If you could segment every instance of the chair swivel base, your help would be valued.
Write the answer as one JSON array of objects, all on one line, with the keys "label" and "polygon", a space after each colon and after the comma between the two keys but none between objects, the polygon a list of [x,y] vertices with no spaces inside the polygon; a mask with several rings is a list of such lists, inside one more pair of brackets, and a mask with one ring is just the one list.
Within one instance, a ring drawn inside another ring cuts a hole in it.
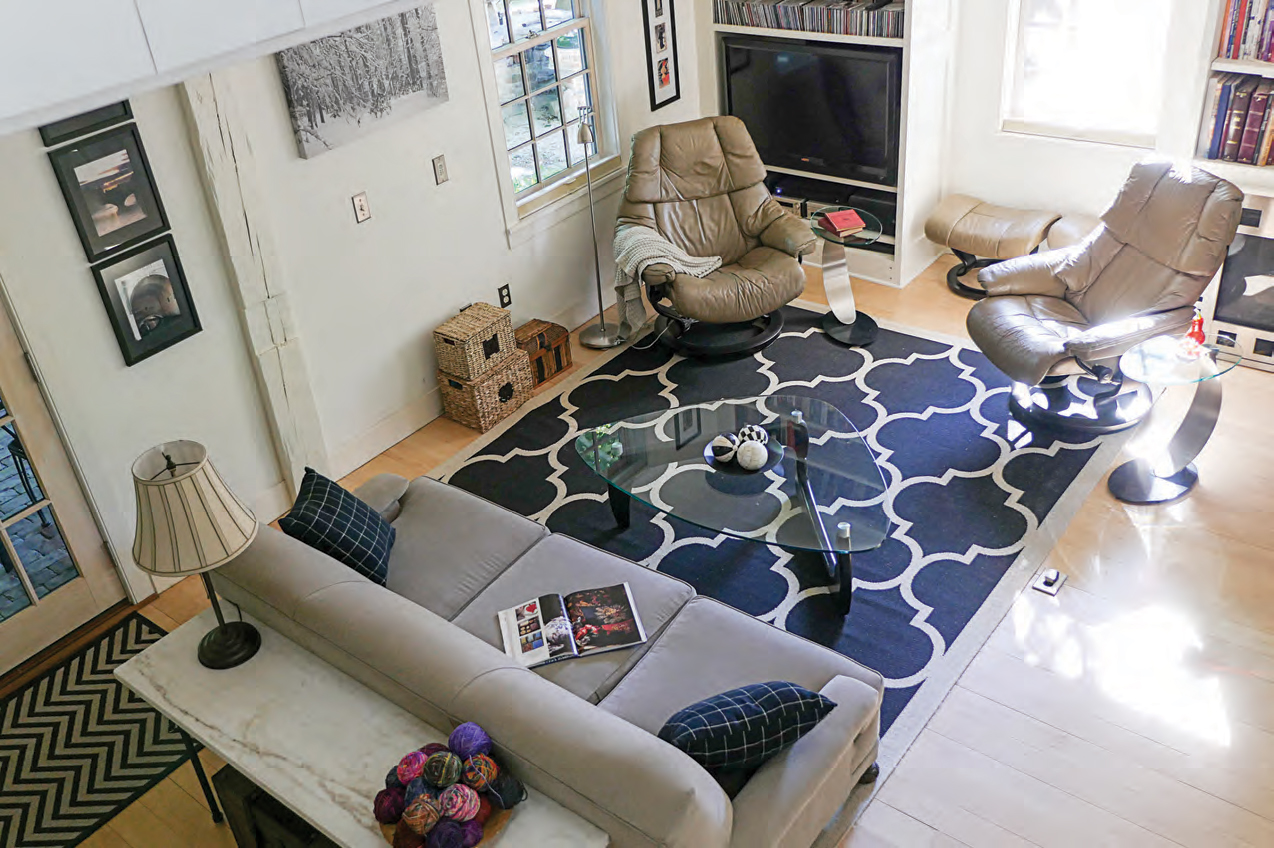
[{"label": "chair swivel base", "polygon": [[824,315],[821,323],[823,331],[830,337],[846,345],[853,346],[867,346],[876,340],[879,330],[878,324],[870,316],[858,311],[856,321],[847,324],[839,320],[833,312],[829,311]]},{"label": "chair swivel base", "polygon": [[962,278],[967,274],[998,263],[1004,260],[994,259],[978,259],[968,254],[957,254],[962,258],[961,263],[949,269],[946,275],[947,285],[952,292],[968,299],[979,300],[987,297],[987,292],[979,286],[972,286],[963,282]]},{"label": "chair swivel base", "polygon": [[1190,463],[1174,474],[1163,477],[1157,476],[1145,460],[1139,459],[1124,463],[1114,470],[1108,479],[1108,488],[1112,495],[1122,502],[1137,505],[1163,504],[1178,500],[1188,494],[1199,480],[1196,465]]},{"label": "chair swivel base", "polygon": [[668,347],[685,356],[707,358],[735,356],[750,354],[765,348],[779,337],[784,325],[784,318],[778,310],[748,322],[717,324],[696,321],[686,327],[679,321],[661,315],[656,323],[654,331]]},{"label": "chair swivel base", "polygon": [[1037,386],[1031,387],[1021,383],[1014,383],[1009,400],[1009,410],[1014,419],[1031,431],[1101,435],[1119,432],[1137,425],[1148,413],[1153,401],[1150,390],[1142,384],[1134,384],[1126,390],[1092,399],[1073,393],[1065,380],[1046,381]]}]

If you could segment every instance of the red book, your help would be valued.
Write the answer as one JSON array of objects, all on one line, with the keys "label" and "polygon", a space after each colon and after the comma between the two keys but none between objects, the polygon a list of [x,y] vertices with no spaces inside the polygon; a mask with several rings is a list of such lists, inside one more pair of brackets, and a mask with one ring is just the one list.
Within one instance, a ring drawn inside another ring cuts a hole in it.
[{"label": "red book", "polygon": [[1237,161],[1239,149],[1252,95],[1259,81],[1255,78],[1248,78],[1235,88],[1230,107],[1227,131],[1225,137],[1221,158],[1227,161]]},{"label": "red book", "polygon": [[866,228],[866,224],[861,217],[855,210],[850,209],[823,213],[820,217],[820,225],[826,229],[841,235],[853,234]]}]

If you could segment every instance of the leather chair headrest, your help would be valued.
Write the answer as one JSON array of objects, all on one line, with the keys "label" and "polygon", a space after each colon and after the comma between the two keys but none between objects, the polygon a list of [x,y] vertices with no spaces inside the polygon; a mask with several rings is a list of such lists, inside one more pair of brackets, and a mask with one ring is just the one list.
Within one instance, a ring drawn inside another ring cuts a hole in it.
[{"label": "leather chair headrest", "polygon": [[703,199],[729,193],[763,182],[767,174],[743,121],[731,116],[717,116],[681,123],[647,128],[634,135],[625,198],[631,203],[656,203]]}]

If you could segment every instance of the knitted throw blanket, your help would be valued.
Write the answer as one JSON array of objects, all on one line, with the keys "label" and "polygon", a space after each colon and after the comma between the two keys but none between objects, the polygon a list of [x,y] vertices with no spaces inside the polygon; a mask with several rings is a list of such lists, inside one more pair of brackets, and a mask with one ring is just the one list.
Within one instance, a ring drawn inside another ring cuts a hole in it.
[{"label": "knitted throw blanket", "polygon": [[721,256],[703,257],[690,256],[653,229],[639,226],[629,226],[617,233],[614,242],[616,265],[615,285],[617,297],[621,338],[628,339],[645,323],[646,313],[641,297],[641,275],[649,265],[661,263],[670,265],[675,272],[701,278],[718,269],[722,264]]}]

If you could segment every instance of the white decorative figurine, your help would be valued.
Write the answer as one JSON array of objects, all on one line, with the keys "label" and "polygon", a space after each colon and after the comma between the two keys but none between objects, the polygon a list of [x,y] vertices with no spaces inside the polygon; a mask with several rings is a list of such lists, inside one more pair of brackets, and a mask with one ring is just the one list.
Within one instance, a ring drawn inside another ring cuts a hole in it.
[{"label": "white decorative figurine", "polygon": [[750,424],[745,426],[737,433],[740,443],[755,442],[763,446],[768,442],[768,433],[764,428],[756,424]]},{"label": "white decorative figurine", "polygon": [[748,471],[757,471],[765,465],[768,457],[768,451],[762,442],[755,440],[746,440],[741,442],[736,454],[736,461],[740,467]]},{"label": "white decorative figurine", "polygon": [[719,462],[728,463],[734,461],[739,445],[739,439],[732,433],[722,433],[714,438],[710,445],[712,456]]}]

